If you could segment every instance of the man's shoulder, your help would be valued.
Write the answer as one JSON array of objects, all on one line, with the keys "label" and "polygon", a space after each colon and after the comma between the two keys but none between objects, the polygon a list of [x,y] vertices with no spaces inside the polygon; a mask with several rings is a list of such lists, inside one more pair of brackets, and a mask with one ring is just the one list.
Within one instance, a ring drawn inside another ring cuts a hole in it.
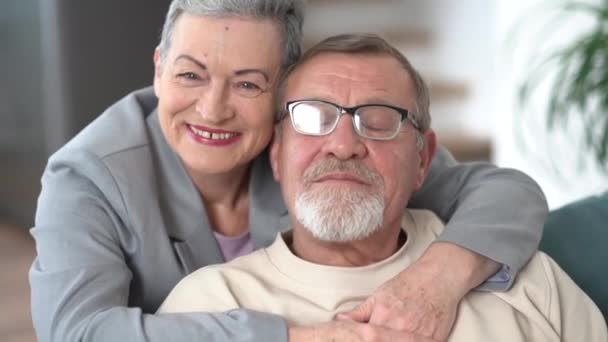
[{"label": "man's shoulder", "polygon": [[552,292],[558,283],[566,280],[571,281],[567,274],[545,253],[538,251],[532,257],[529,261],[520,271],[510,290],[505,292],[494,292],[493,294],[509,301],[518,300],[521,298],[529,299],[528,295],[532,294],[531,298],[535,299],[538,304],[545,303],[547,306],[551,300]]},{"label": "man's shoulder", "polygon": [[529,317],[533,317],[533,312],[537,313],[552,325],[558,327],[563,320],[570,324],[576,316],[585,317],[601,317],[598,310],[589,298],[559,266],[551,257],[540,251],[535,253],[530,260],[519,273],[510,290],[505,292],[492,292],[491,294],[498,297],[520,312],[529,314]]},{"label": "man's shoulder", "polygon": [[203,267],[195,271],[186,277],[184,281],[195,283],[206,283],[212,280],[232,281],[234,278],[249,277],[259,277],[259,271],[269,268],[269,261],[265,249],[259,249],[247,255],[241,256],[223,264],[216,264]]},{"label": "man's shoulder", "polygon": [[438,216],[433,212],[429,210],[423,209],[406,209],[402,221],[404,226],[408,225],[408,223],[412,223],[417,231],[428,232],[432,234],[435,238],[439,236],[444,229],[444,224]]},{"label": "man's shoulder", "polygon": [[262,249],[222,264],[208,265],[193,272],[181,280],[174,288],[159,309],[161,313],[173,312],[218,311],[225,311],[241,307],[243,302],[247,300],[248,296],[255,296],[266,288],[266,278],[263,273],[272,266],[269,262],[264,250]]}]

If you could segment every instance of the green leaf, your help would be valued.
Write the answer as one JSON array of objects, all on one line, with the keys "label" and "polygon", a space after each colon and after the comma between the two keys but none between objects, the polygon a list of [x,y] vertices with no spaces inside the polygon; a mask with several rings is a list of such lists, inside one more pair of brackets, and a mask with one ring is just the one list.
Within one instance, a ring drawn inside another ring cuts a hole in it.
[{"label": "green leaf", "polygon": [[[585,14],[596,21],[592,29],[582,34],[564,47],[548,54],[533,56],[531,71],[525,81],[520,84],[517,94],[517,104],[522,109],[527,106],[543,83],[553,74],[547,100],[546,115],[546,126],[551,131],[559,125],[565,129],[571,118],[583,122],[583,143],[591,150],[606,172],[608,172],[606,164],[608,157],[608,103],[608,0],[599,3],[593,3],[578,1],[569,1],[561,4],[561,11],[567,15],[578,14]],[[550,31],[544,39],[548,42],[556,23],[552,20],[545,28]],[[540,52],[544,44],[538,44]]]},{"label": "green leaf", "polygon": [[604,118],[604,126],[602,135],[597,146],[597,152],[596,150],[597,159],[604,171],[608,171],[608,118]]}]

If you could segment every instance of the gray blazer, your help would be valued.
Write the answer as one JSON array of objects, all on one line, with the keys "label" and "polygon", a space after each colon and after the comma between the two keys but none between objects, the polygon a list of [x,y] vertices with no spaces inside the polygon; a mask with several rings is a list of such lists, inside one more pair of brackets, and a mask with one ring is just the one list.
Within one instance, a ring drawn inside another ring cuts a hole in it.
[{"label": "gray blazer", "polygon": [[[280,317],[244,310],[237,310],[225,313],[202,313],[155,315],[156,309],[176,283],[187,274],[200,267],[224,261],[211,229],[200,197],[177,156],[168,146],[160,129],[156,107],[157,101],[150,87],[129,95],[111,107],[50,158],[43,176],[35,223],[31,231],[36,241],[37,255],[30,272],[33,322],[40,342],[101,341],[287,341],[286,324]],[[488,164],[457,164],[445,150],[440,150],[424,188],[411,201],[412,206],[431,208],[445,220],[451,218],[442,239],[462,245],[507,265],[511,276],[525,263],[537,246],[547,211],[544,195],[530,178],[514,170],[498,169]],[[250,185],[250,230],[256,247],[268,246],[278,231],[288,226],[288,217],[278,184],[273,181],[265,152],[254,161]],[[510,281],[489,284],[485,287],[505,289]]]}]

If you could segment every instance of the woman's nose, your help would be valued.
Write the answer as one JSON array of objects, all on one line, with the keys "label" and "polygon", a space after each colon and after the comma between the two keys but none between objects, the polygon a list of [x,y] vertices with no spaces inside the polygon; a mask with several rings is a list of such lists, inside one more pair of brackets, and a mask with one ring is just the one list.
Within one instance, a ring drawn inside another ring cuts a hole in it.
[{"label": "woman's nose", "polygon": [[219,123],[228,120],[234,116],[234,111],[228,102],[230,94],[229,93],[229,87],[224,83],[216,82],[208,85],[202,92],[197,101],[196,110],[206,122],[213,123]]}]

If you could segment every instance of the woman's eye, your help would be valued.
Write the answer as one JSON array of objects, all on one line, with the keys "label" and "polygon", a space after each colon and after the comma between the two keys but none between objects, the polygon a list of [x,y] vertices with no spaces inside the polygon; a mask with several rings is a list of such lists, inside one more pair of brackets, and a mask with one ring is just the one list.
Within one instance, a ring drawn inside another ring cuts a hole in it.
[{"label": "woman's eye", "polygon": [[179,79],[180,78],[187,80],[197,80],[198,78],[198,77],[195,73],[189,72],[183,72],[185,73],[180,73],[177,75]]},{"label": "woman's eye", "polygon": [[241,82],[236,82],[236,84],[234,84],[236,94],[237,94],[241,96],[251,98],[256,97],[263,93],[263,89],[255,83],[247,81],[239,81]]},{"label": "woman's eye", "polygon": [[239,82],[239,87],[250,90],[261,90],[261,88],[252,82],[245,81],[243,82]]}]

